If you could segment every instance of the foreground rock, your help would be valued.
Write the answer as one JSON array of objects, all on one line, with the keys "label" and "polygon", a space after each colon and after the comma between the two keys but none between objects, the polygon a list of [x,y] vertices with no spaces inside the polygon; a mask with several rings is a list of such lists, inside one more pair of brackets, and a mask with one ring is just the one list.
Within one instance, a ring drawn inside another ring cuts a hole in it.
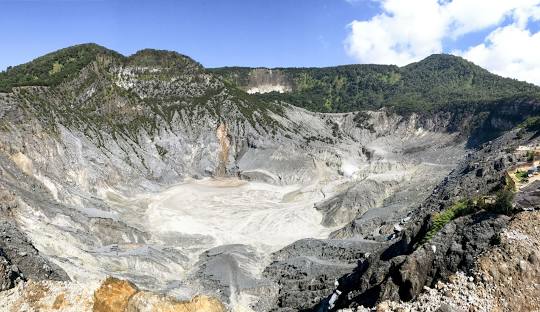
[{"label": "foreground rock", "polygon": [[[474,269],[468,276],[461,272],[450,276],[447,283],[439,282],[431,288],[426,287],[417,299],[411,302],[386,301],[379,304],[373,310],[380,311],[477,311],[481,312],[500,311],[540,311],[540,305],[540,232],[540,211],[519,213],[509,222],[508,226],[500,235],[500,244],[486,252],[475,261]],[[341,311],[371,311],[371,309],[360,307]]]},{"label": "foreground rock", "polygon": [[39,254],[39,252],[20,230],[16,226],[13,220],[0,220],[0,258],[3,266],[7,265],[6,269],[12,270],[10,275],[19,277],[22,279],[45,280],[50,280],[65,281],[70,279],[63,270],[53,263],[49,262],[46,258]]},{"label": "foreground rock", "polygon": [[524,187],[520,191],[516,196],[515,200],[516,208],[523,210],[531,210],[540,209],[540,181],[534,181],[529,185]]},{"label": "foreground rock", "polygon": [[478,262],[479,277],[483,283],[482,286],[488,295],[493,297],[494,310],[511,311],[540,311],[540,211],[519,213],[512,221],[509,226],[500,236],[501,241],[500,245],[491,250],[480,258]]},{"label": "foreground rock", "polygon": [[45,281],[37,282],[31,281],[19,283],[16,287],[7,291],[0,296],[0,305],[3,311],[16,312],[20,311],[37,312],[61,311],[72,312],[193,312],[226,312],[225,306],[219,300],[205,296],[197,296],[189,301],[180,301],[170,297],[146,291],[141,291],[132,283],[114,278],[108,278],[100,285],[89,283],[82,284],[71,282]]}]

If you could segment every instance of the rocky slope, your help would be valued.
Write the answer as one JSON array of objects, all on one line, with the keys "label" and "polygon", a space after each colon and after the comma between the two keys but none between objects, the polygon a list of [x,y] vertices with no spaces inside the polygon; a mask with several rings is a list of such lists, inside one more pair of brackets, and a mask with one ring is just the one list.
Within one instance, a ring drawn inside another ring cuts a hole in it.
[{"label": "rocky slope", "polygon": [[[513,153],[517,146],[523,144],[538,144],[537,134],[522,129],[510,132],[495,141],[485,144],[483,148],[465,158],[449,176],[437,187],[432,194],[413,215],[410,226],[400,233],[392,245],[364,258],[352,272],[339,279],[341,294],[336,304],[339,307],[373,306],[384,300],[407,301],[414,299],[427,287],[435,287],[439,281],[446,281],[454,272],[462,271],[472,275],[481,263],[487,261],[481,255],[491,253],[500,242],[501,233],[505,233],[510,217],[481,210],[475,213],[456,218],[445,226],[431,238],[426,239],[428,230],[432,225],[435,212],[443,211],[460,199],[482,198],[483,195],[491,194],[508,186],[506,171],[513,165],[520,161]],[[537,191],[535,186],[531,186],[532,190],[524,189],[517,193],[515,206],[519,209],[538,207],[532,195]],[[422,310],[435,309],[426,303],[428,293],[415,303],[404,306]],[[328,303],[323,303],[316,308],[323,311],[328,308]],[[520,257],[517,253],[508,261],[519,261]],[[505,290],[508,295],[514,291],[510,288]],[[526,213],[521,213],[521,218],[528,218]],[[506,307],[501,310],[513,310],[513,307]],[[393,308],[398,309],[400,305],[392,304]],[[529,226],[535,226],[533,221]],[[522,199],[528,198],[529,202]]]},{"label": "rocky slope", "polygon": [[[244,92],[213,71],[209,71],[187,57],[168,51],[143,50],[127,58],[94,44],[70,47],[0,74],[0,142],[1,274],[3,290],[26,280],[57,280],[64,285],[99,282],[109,275],[129,280],[141,288],[188,300],[199,294],[212,295],[234,309],[246,308],[257,311],[326,308],[325,299],[333,293],[335,278],[348,285],[347,295],[340,297],[339,307],[362,305],[364,300],[405,299],[416,296],[425,284],[431,284],[455,270],[466,268],[460,259],[482,252],[487,246],[462,244],[455,254],[455,264],[440,258],[427,276],[400,277],[415,281],[414,287],[391,279],[399,266],[412,266],[416,258],[425,260],[431,247],[413,248],[429,223],[429,215],[468,193],[488,194],[498,185],[508,161],[504,149],[529,139],[532,133],[515,140],[513,132],[471,154],[466,143],[483,141],[495,132],[511,129],[528,114],[537,114],[538,103],[529,97],[478,117],[467,110],[398,114],[388,109],[343,113],[317,113]],[[478,232],[491,237],[505,226],[508,218],[483,214],[466,218],[447,231],[449,236],[479,238]],[[250,86],[261,89],[275,78],[261,73]],[[455,251],[444,238],[433,238],[449,250]],[[26,298],[23,290],[15,290],[20,298]]]},{"label": "rocky slope", "polygon": [[[431,288],[426,286],[415,301],[408,302],[385,301],[376,306],[376,311],[537,311],[540,306],[539,298],[540,292],[539,240],[539,227],[534,225],[540,221],[540,215],[539,211],[518,213],[508,224],[506,228],[499,234],[500,240],[496,246],[484,252],[475,260],[474,265],[468,276],[462,272],[450,275],[447,282],[438,282]],[[342,311],[369,311],[370,309],[363,308],[343,309]]]}]

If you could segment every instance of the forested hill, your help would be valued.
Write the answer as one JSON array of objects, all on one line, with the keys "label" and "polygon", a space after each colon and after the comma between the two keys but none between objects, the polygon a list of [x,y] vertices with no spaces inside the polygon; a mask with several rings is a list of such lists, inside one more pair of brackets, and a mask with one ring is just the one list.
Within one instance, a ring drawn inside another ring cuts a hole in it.
[{"label": "forested hill", "polygon": [[[186,76],[204,73],[212,73],[225,82],[228,88],[240,96],[255,102],[269,105],[274,101],[282,101],[314,111],[325,112],[348,112],[385,107],[394,110],[398,113],[450,111],[464,113],[492,112],[511,105],[522,103],[540,103],[540,87],[524,82],[498,76],[460,57],[442,54],[432,55],[419,62],[400,67],[389,65],[350,65],[322,68],[277,68],[273,69],[236,67],[205,69],[193,59],[175,52],[152,50],[142,50],[131,56],[126,57],[116,52],[95,44],[82,44],[55,51],[25,64],[19,65],[0,73],[0,92],[10,92],[14,87],[25,86],[55,86],[78,77],[81,70],[100,58],[120,64],[126,64],[144,67],[158,66],[167,68],[167,74],[160,79],[170,79],[180,73]],[[249,96],[243,92],[266,84],[279,86],[284,93],[274,92],[256,94]],[[519,107],[513,114],[521,114]]]},{"label": "forested hill", "polygon": [[270,71],[273,77],[279,77],[280,83],[286,83],[288,91],[284,93],[272,92],[258,95],[264,99],[280,100],[315,111],[330,112],[345,112],[386,107],[392,107],[399,112],[418,112],[462,109],[471,110],[495,103],[540,99],[540,87],[524,82],[498,76],[460,57],[443,54],[436,54],[416,63],[401,67],[390,65],[351,65],[322,68],[277,68],[269,70],[240,67],[230,67],[209,69],[213,72],[221,76],[227,81],[245,90],[256,83],[253,78],[255,70],[260,77],[262,71]]},{"label": "forested hill", "polygon": [[123,57],[119,53],[105,48],[96,44],[91,43],[72,46],[47,54],[27,63],[16,66],[9,66],[6,71],[0,72],[0,92],[9,92],[13,87],[26,86],[52,86],[57,85],[64,81],[75,78],[79,73],[80,70],[88,65],[100,55],[106,55],[119,58]]}]

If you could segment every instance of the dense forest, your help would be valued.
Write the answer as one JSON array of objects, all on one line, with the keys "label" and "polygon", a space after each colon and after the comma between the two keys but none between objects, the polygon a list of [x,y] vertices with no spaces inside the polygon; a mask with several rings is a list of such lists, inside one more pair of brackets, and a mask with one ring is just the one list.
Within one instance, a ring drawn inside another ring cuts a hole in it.
[{"label": "dense forest", "polygon": [[45,55],[25,64],[6,68],[8,69],[0,73],[0,92],[10,92],[13,87],[30,86],[55,86],[63,82],[74,78],[78,75],[80,70],[88,65],[100,56],[108,56],[113,58],[120,63],[122,62],[140,66],[159,66],[168,68],[179,72],[187,69],[194,70],[202,69],[201,65],[190,58],[175,52],[149,49],[141,50],[129,57],[125,57],[117,52],[108,49],[99,45],[90,43],[73,46],[56,51]]},{"label": "dense forest", "polygon": [[53,52],[38,58],[28,63],[12,67],[8,67],[6,71],[0,72],[0,92],[9,92],[13,87],[24,86],[52,86],[57,85],[63,81],[76,77],[80,70],[95,60],[98,55],[112,55],[122,57],[117,53],[95,44],[83,44],[70,47]]},{"label": "dense forest", "polygon": [[[272,101],[282,101],[314,111],[327,112],[346,112],[386,107],[399,113],[436,111],[443,110],[477,111],[506,103],[517,103],[527,101],[540,102],[540,87],[527,83],[495,75],[480,67],[459,57],[442,54],[430,56],[423,60],[403,67],[388,65],[351,65],[321,68],[277,68],[271,70],[290,84],[290,92],[283,93],[273,92],[248,97],[254,101],[262,103]],[[0,92],[10,92],[13,87],[26,86],[55,86],[78,75],[79,71],[100,56],[109,56],[121,62],[143,66],[165,65],[171,75],[175,71],[186,73],[205,70],[200,64],[188,57],[175,52],[146,49],[128,57],[95,44],[83,44],[62,49],[38,58],[28,63],[12,67],[0,73]],[[237,67],[226,67],[206,70],[221,77],[229,87],[237,89],[238,93],[243,93],[240,89],[246,90],[253,72],[253,68]],[[170,76],[163,73],[166,79]]]},{"label": "dense forest", "polygon": [[[402,67],[387,65],[352,65],[322,68],[277,68],[272,70],[282,73],[292,86],[292,91],[285,93],[274,92],[257,95],[263,99],[284,101],[313,111],[332,112],[346,112],[367,109],[377,109],[383,107],[391,107],[400,112],[430,111],[444,109],[463,109],[467,110],[492,103],[509,100],[540,99],[540,88],[531,84],[498,76],[459,57],[442,54],[430,56],[419,62]],[[210,69],[215,73],[220,75],[226,80],[244,89],[249,83],[252,68],[236,67]]]}]

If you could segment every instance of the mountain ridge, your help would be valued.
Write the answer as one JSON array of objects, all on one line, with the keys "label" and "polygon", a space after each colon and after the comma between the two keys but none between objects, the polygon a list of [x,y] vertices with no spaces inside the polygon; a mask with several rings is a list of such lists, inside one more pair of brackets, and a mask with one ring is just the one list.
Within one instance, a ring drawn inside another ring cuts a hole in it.
[{"label": "mountain ridge", "polygon": [[266,71],[275,76],[279,76],[287,85],[288,92],[270,92],[259,96],[269,100],[280,100],[315,111],[328,112],[345,112],[366,109],[378,109],[382,107],[394,107],[399,113],[426,112],[451,110],[456,106],[478,102],[489,102],[517,96],[528,96],[536,99],[540,98],[540,87],[532,84],[498,76],[460,57],[446,54],[434,54],[420,61],[401,67],[390,65],[363,64],[318,68],[274,68],[270,69],[242,67],[228,67],[208,69],[245,90],[253,87],[255,75]]},{"label": "mountain ridge", "polygon": [[[346,112],[384,107],[394,107],[401,112],[420,112],[426,110],[448,109],[474,96],[474,101],[493,101],[517,95],[540,99],[540,87],[529,83],[498,76],[458,56],[447,54],[433,54],[420,61],[403,66],[370,64],[353,64],[324,67],[247,67],[231,66],[215,68],[206,68],[190,57],[174,51],[150,49],[143,49],[127,56],[93,43],[72,46],[49,53],[32,61],[12,67],[0,73],[0,92],[8,92],[15,86],[55,86],[74,77],[75,73],[100,56],[105,55],[113,58],[120,62],[133,65],[170,67],[179,71],[186,67],[192,67],[219,76],[232,85],[246,91],[252,71],[256,70],[282,73],[291,90],[282,94],[275,92],[258,95],[260,99],[272,101],[282,100],[294,105],[315,111],[330,112]],[[79,59],[74,63],[73,58],[77,55]]]},{"label": "mountain ridge", "polygon": [[[37,86],[52,88],[48,93],[56,94],[55,106],[44,98],[45,106],[41,111],[47,121],[62,117],[80,122],[81,117],[93,116],[93,123],[108,123],[114,129],[119,122],[121,128],[127,129],[124,121],[147,124],[147,131],[156,128],[149,112],[156,114],[163,120],[169,120],[181,109],[190,114],[200,109],[219,116],[224,98],[229,98],[242,115],[253,125],[260,125],[271,130],[275,123],[268,117],[269,111],[280,114],[282,105],[292,105],[316,112],[335,112],[346,113],[359,111],[384,109],[405,116],[415,113],[428,119],[440,114],[451,114],[451,121],[446,127],[446,131],[460,131],[470,139],[470,146],[475,146],[493,138],[535,114],[540,102],[540,87],[513,79],[500,77],[460,57],[444,54],[436,54],[406,66],[362,64],[320,68],[277,68],[273,69],[238,67],[206,68],[191,58],[174,51],[143,49],[129,56],[125,56],[96,44],[82,44],[58,50],[0,73],[0,92],[14,92],[13,87],[30,87]],[[109,103],[114,99],[124,103],[121,115],[116,116]],[[85,113],[73,108],[73,102],[80,104]],[[134,77],[137,81],[139,93],[133,91]],[[28,91],[16,91],[20,95]],[[128,73],[121,68],[130,68]],[[32,110],[40,108],[33,105]]]}]

